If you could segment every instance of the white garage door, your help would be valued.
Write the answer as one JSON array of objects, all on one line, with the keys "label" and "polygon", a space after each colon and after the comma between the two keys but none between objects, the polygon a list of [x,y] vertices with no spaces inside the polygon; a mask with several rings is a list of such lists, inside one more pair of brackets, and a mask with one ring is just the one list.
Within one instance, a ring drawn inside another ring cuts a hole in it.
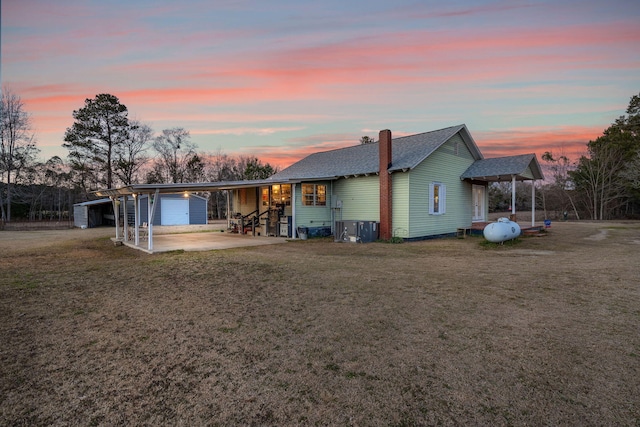
[{"label": "white garage door", "polygon": [[185,199],[162,199],[161,204],[162,213],[161,214],[161,225],[184,225],[189,224],[189,200]]}]

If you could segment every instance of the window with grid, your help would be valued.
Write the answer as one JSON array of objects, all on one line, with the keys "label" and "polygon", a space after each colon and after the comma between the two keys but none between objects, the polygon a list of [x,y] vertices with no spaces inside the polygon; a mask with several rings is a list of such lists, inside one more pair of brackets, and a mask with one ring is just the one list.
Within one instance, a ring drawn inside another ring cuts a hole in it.
[{"label": "window with grid", "polygon": [[284,204],[288,206],[291,204],[291,184],[283,184],[281,185],[272,185],[272,204],[275,205],[280,204]]},{"label": "window with grid", "polygon": [[308,206],[326,206],[326,185],[314,184],[302,184],[302,201],[303,205]]}]

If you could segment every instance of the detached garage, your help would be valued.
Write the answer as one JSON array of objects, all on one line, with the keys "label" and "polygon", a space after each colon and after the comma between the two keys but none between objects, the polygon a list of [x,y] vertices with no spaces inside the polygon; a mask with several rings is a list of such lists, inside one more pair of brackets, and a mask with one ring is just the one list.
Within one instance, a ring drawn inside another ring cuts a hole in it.
[{"label": "detached garage", "polygon": [[[203,197],[192,194],[159,194],[160,203],[157,208],[154,218],[153,225],[161,225],[163,226],[176,225],[207,224],[208,213],[207,210],[207,199]],[[148,222],[148,205],[147,201],[148,195],[140,195],[140,225]],[[128,204],[128,215],[132,225],[134,221],[134,214],[133,199]]]}]

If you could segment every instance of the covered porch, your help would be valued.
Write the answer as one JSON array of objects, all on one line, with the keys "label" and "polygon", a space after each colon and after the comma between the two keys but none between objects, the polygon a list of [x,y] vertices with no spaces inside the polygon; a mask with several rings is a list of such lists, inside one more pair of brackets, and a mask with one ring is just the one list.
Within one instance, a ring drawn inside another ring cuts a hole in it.
[{"label": "covered porch", "polygon": [[[465,180],[477,185],[487,186],[493,182],[511,182],[511,191],[512,195],[511,206],[510,219],[517,222],[516,201],[516,183],[519,181],[532,181],[531,190],[531,219],[530,224],[531,228],[536,227],[535,194],[535,181],[545,179],[535,154],[525,154],[523,155],[477,160],[462,174],[461,179]],[[483,229],[487,223],[483,221],[478,221],[473,224],[478,229]],[[523,230],[527,227],[522,227]]]}]

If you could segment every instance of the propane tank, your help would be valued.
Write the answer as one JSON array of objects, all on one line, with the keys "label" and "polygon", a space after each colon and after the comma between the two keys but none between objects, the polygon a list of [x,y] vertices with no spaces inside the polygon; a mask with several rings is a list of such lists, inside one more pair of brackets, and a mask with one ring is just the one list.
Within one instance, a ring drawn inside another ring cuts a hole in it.
[{"label": "propane tank", "polygon": [[496,222],[489,224],[484,228],[483,235],[487,241],[495,243],[500,243],[505,241],[514,239],[520,236],[521,232],[520,226],[517,223],[512,221],[507,218],[499,218]]}]

